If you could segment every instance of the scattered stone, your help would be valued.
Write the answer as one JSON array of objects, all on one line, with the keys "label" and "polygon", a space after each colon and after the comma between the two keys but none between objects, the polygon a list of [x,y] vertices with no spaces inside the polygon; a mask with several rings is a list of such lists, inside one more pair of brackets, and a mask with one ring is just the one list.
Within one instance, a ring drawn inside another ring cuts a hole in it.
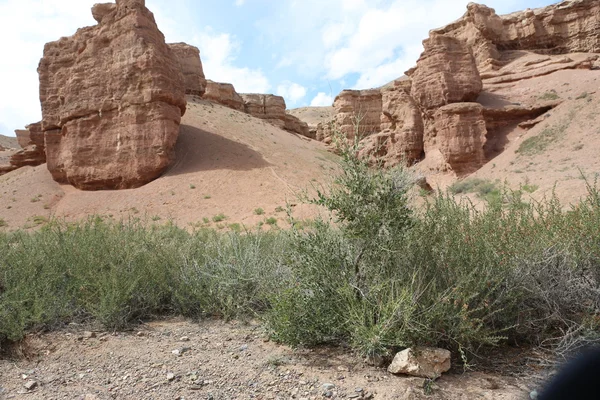
[{"label": "scattered stone", "polygon": [[167,380],[169,381],[173,381],[175,378],[175,374],[173,373],[168,373],[167,376]]},{"label": "scattered stone", "polygon": [[393,374],[403,374],[432,379],[436,379],[443,373],[448,371],[451,366],[451,355],[450,351],[443,349],[422,347],[424,348],[409,348],[397,354],[387,370]]},{"label": "scattered stone", "polygon": [[38,382],[34,380],[28,380],[23,386],[27,391],[31,391],[32,390],[38,386]]},{"label": "scattered stone", "polygon": [[189,342],[190,340],[191,339],[187,336],[184,336],[180,338],[180,341],[185,342]]}]

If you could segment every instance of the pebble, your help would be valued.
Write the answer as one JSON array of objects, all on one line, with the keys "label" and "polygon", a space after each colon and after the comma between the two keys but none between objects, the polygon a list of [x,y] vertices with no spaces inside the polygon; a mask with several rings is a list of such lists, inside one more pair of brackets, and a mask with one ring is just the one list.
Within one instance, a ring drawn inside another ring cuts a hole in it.
[{"label": "pebble", "polygon": [[171,373],[168,373],[167,376],[167,380],[169,381],[173,381],[175,378],[175,374]]},{"label": "pebble", "polygon": [[30,391],[37,387],[38,384],[37,381],[33,380],[29,380],[24,384],[24,388],[29,391]]}]

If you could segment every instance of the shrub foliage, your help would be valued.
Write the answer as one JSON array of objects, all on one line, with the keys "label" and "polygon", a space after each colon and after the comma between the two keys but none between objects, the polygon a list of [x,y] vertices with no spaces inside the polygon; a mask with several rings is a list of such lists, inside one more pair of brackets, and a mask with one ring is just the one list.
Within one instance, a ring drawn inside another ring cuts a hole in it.
[{"label": "shrub foliage", "polygon": [[293,345],[348,344],[365,355],[390,355],[395,350],[412,345],[436,345],[477,354],[488,346],[514,342],[545,346],[558,351],[570,351],[600,339],[600,193],[590,184],[588,197],[567,211],[554,197],[539,203],[524,203],[518,193],[503,193],[503,202],[490,202],[483,211],[456,200],[450,194],[438,193],[422,209],[409,207],[410,174],[404,169],[376,170],[354,156],[354,149],[342,152],[342,173],[333,184],[310,201],[331,210],[331,218],[314,221],[308,229],[218,233],[210,230],[186,231],[169,224],[157,225],[107,220],[98,217],[76,224],[51,221],[35,232],[0,230],[0,340],[19,340],[29,330],[52,329],[74,320],[101,324],[108,329],[121,329],[142,320],[163,315],[180,315],[188,317],[262,318],[273,339]]}]

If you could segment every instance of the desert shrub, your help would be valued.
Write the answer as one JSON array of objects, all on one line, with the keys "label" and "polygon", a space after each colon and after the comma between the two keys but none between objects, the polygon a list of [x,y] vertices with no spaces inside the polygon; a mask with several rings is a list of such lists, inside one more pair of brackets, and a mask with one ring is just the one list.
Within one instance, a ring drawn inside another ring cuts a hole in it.
[{"label": "desert shrub", "polygon": [[374,169],[355,157],[352,149],[342,154],[341,174],[332,185],[308,200],[331,211],[329,219],[306,222],[291,220],[291,230],[220,232],[203,227],[190,232],[170,224],[143,224],[136,220],[118,222],[97,217],[75,224],[48,220],[34,232],[0,230],[0,340],[18,340],[29,330],[52,329],[74,320],[100,324],[109,329],[123,329],[141,320],[166,315],[233,318],[262,317],[273,339],[294,345],[349,344],[361,354],[390,356],[397,349],[412,345],[436,345],[477,354],[488,346],[511,342],[549,347],[563,355],[600,339],[600,196],[595,184],[588,184],[588,196],[578,205],[566,210],[554,196],[539,202],[522,203],[520,191],[502,193],[502,201],[491,202],[481,210],[446,193],[433,194],[422,209],[408,207],[412,178],[404,168]]}]

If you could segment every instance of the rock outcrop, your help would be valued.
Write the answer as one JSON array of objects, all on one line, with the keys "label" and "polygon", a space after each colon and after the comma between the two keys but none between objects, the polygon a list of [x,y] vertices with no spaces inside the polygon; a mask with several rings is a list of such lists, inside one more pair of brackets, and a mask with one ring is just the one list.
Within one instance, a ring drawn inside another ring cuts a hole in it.
[{"label": "rock outcrop", "polygon": [[283,97],[269,94],[241,94],[244,104],[244,111],[249,114],[257,118],[263,119],[282,129],[285,127],[286,109],[286,104]]},{"label": "rock outcrop", "polygon": [[116,4],[97,4],[91,11],[98,25],[81,29],[74,35],[46,44],[38,70],[40,77],[40,96],[43,118],[42,123],[49,169],[55,179],[68,182],[78,188],[87,190],[132,188],[140,186],[160,176],[172,161],[181,118],[186,109],[185,86],[179,63],[156,25],[153,14],[146,8],[144,0],[118,0]]},{"label": "rock outcrop", "polygon": [[477,103],[457,103],[443,106],[435,112],[434,119],[434,128],[436,140],[440,151],[451,168],[459,175],[474,172],[485,163],[485,155],[484,148],[487,133],[486,124],[483,114],[483,107]]},{"label": "rock outcrop", "polygon": [[214,102],[239,111],[244,111],[244,102],[240,95],[235,90],[234,85],[227,83],[221,83],[207,80],[206,90],[203,96],[204,99]]},{"label": "rock outcrop", "polygon": [[600,3],[595,0],[569,0],[535,10],[528,10],[498,17],[494,9],[479,4],[471,3],[463,17],[445,27],[432,31],[433,34],[440,34],[454,37],[471,47],[478,64],[480,71],[499,68],[502,64],[502,52],[509,50],[525,50],[545,54],[562,54],[579,52],[590,53],[600,52]]},{"label": "rock outcrop", "polygon": [[434,109],[448,104],[460,102],[472,102],[476,100],[482,90],[483,86],[476,62],[469,47],[458,39],[443,35],[432,34],[429,39],[423,42],[425,50],[417,62],[417,67],[408,73],[412,80],[412,96],[422,109]]},{"label": "rock outcrop", "polygon": [[41,123],[37,123],[28,125],[25,130],[15,130],[17,141],[21,149],[10,156],[9,164],[0,166],[0,175],[4,174],[25,166],[37,166],[45,163],[46,161],[44,138],[44,135],[41,129]]},{"label": "rock outcrop", "polygon": [[219,83],[208,80],[205,92],[203,98],[210,101],[221,104],[227,107],[244,112],[252,116],[266,121],[282,129],[308,137],[310,137],[310,131],[308,125],[296,117],[286,113],[286,104],[283,97],[270,94],[238,94],[232,84],[226,83]]},{"label": "rock outcrop", "polygon": [[185,83],[185,90],[186,94],[202,97],[206,90],[207,81],[204,74],[200,54],[199,48],[183,43],[168,44],[180,64],[180,69],[183,75]]},{"label": "rock outcrop", "polygon": [[406,72],[406,76],[378,89],[341,91],[334,104],[335,114],[332,120],[318,124],[316,139],[330,143],[333,132],[339,132],[349,139],[353,138],[357,129],[362,139],[360,155],[369,159],[372,164],[391,166],[402,160],[410,164],[427,158],[426,168],[436,171],[452,171],[460,176],[473,172],[503,151],[510,135],[516,129],[528,129],[544,119],[547,112],[560,103],[547,104],[534,96],[525,104],[511,102],[493,94],[497,90],[501,91],[514,82],[538,77],[569,69],[598,69],[599,54],[586,54],[600,51],[600,2],[593,0],[569,0],[544,8],[499,16],[492,8],[473,3],[468,4],[466,15],[445,27],[430,31],[429,37],[423,42],[424,50],[415,67]]}]

